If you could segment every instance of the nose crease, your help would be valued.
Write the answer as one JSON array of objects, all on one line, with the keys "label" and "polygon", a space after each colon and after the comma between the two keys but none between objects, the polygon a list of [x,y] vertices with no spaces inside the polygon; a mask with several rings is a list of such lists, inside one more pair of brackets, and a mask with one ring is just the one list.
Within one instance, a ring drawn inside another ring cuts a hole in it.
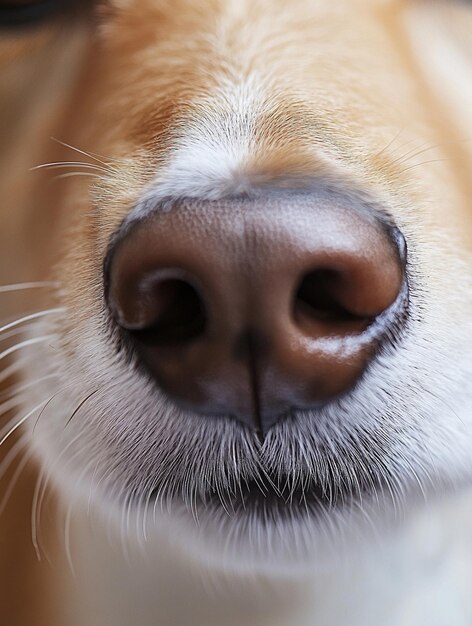
[{"label": "nose crease", "polygon": [[253,332],[249,331],[246,335],[247,351],[247,361],[249,377],[249,386],[252,399],[252,412],[256,429],[261,439],[263,439],[266,433],[265,424],[262,415],[262,411],[260,393],[260,384],[257,360],[257,351],[255,338]]}]

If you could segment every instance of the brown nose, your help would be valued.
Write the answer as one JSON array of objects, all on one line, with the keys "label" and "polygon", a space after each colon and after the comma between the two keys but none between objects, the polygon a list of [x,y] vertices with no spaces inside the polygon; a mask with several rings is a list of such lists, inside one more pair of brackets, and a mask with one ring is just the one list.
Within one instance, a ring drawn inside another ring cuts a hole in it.
[{"label": "brown nose", "polygon": [[348,208],[333,199],[304,196],[293,199],[281,195],[269,200],[235,200],[222,202],[190,203],[152,216],[136,223],[115,245],[109,256],[107,299],[113,315],[131,341],[143,364],[165,392],[182,406],[202,414],[236,417],[264,433],[282,416],[294,409],[319,406],[349,390],[357,382],[382,339],[394,323],[405,294],[404,279],[405,252],[400,234],[366,211]]}]

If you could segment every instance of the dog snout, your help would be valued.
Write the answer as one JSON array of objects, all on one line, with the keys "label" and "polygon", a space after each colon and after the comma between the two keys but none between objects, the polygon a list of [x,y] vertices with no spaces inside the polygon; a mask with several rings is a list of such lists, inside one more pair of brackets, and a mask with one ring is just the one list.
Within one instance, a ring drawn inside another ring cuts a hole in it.
[{"label": "dog snout", "polygon": [[135,350],[142,365],[162,389],[181,406],[201,414],[235,417],[264,435],[280,418],[297,409],[317,408],[353,388],[394,323],[405,291],[405,252],[401,235],[369,212],[355,209],[326,197],[292,199],[288,197],[262,201],[246,200],[186,203],[165,212],[158,212],[137,222],[112,248],[108,265],[108,302],[114,317]]}]

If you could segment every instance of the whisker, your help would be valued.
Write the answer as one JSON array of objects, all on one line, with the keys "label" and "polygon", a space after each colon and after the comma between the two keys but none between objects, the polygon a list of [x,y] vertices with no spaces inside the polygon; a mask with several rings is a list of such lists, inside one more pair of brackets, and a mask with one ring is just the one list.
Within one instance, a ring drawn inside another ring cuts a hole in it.
[{"label": "whisker", "polygon": [[52,395],[41,410],[34,424],[32,431],[34,435],[34,433],[39,422],[43,414],[46,410],[50,403],[58,396],[72,387],[76,383],[72,383],[64,387]]},{"label": "whisker", "polygon": [[394,161],[401,164],[410,161],[420,155],[430,151],[444,147],[448,147],[470,143],[472,140],[470,139],[465,139],[461,140],[447,141],[429,145],[425,144],[417,149],[415,147]]},{"label": "whisker", "polygon": [[23,392],[37,384],[53,378],[59,378],[59,373],[52,373],[40,377],[34,380],[25,383],[20,385],[11,385],[12,388],[4,391],[0,394],[0,399],[3,398],[14,395],[17,396],[21,395]]},{"label": "whisker", "polygon": [[61,307],[59,308],[54,308],[33,313],[22,317],[14,321],[4,325],[5,326],[0,326],[0,334],[8,330],[26,322],[49,315],[57,313],[64,312],[65,308]]},{"label": "whisker", "polygon": [[[17,408],[21,403],[21,401],[18,397],[14,396],[16,397],[12,397],[0,404],[0,416],[4,415],[13,409]],[[1,435],[1,430],[0,432],[0,437]]]},{"label": "whisker", "polygon": [[429,145],[423,145],[412,148],[405,153],[395,159],[392,163],[393,165],[397,164],[399,165],[407,163],[418,156],[425,153],[439,148],[441,144]]},{"label": "whisker", "polygon": [[76,444],[77,441],[81,436],[80,432],[66,445],[55,460],[48,468],[44,467],[41,471],[36,484],[32,502],[31,517],[32,541],[38,560],[40,560],[43,553],[49,561],[48,556],[42,545],[40,532],[42,511],[48,487],[51,482],[51,478],[54,474],[58,463],[68,451],[72,447]]},{"label": "whisker", "polygon": [[77,414],[79,411],[92,396],[96,394],[96,393],[100,390],[96,389],[85,397],[79,404],[68,419],[65,425],[66,428],[72,420]]},{"label": "whisker", "polygon": [[56,281],[38,281],[36,282],[30,282],[20,283],[8,285],[0,285],[0,293],[13,292],[23,290],[32,289],[36,289],[50,287],[56,288],[61,285]]},{"label": "whisker", "polygon": [[29,323],[22,326],[18,326],[14,328],[0,334],[0,342],[5,342],[10,339],[14,337],[21,337],[26,338],[32,331],[35,332],[36,330],[36,325],[35,321]]},{"label": "whisker", "polygon": [[0,465],[0,482],[4,477],[4,476],[22,448],[28,444],[28,438],[24,435],[14,443],[10,449],[4,456]]},{"label": "whisker", "polygon": [[13,376],[21,370],[23,366],[23,361],[16,361],[9,366],[4,369],[0,372],[0,384],[7,380]]},{"label": "whisker", "polygon": [[27,329],[32,327],[34,325],[31,325],[31,326],[15,328],[9,331],[2,333],[0,337],[0,342],[4,342],[14,337],[19,337],[17,336],[22,335],[22,337]]},{"label": "whisker", "polygon": [[[23,357],[16,356],[9,366],[4,368],[0,370],[0,385],[3,385],[9,378],[16,377],[21,378],[21,373],[25,366],[30,360],[27,355],[21,356]],[[8,387],[13,387],[17,383],[12,382]]]},{"label": "whisker", "polygon": [[79,153],[103,165],[111,170],[110,164],[103,160],[98,157],[99,155],[87,152],[71,145],[64,142],[54,137],[51,137],[51,140],[78,153]]},{"label": "whisker", "polygon": [[445,159],[437,159],[429,160],[418,163],[416,163],[408,167],[402,169],[401,172],[404,173],[417,167],[423,166],[425,165],[443,162],[447,161],[449,159],[443,158]]},{"label": "whisker", "polygon": [[1,360],[14,353],[26,347],[52,339],[56,335],[52,334],[47,334],[49,335],[44,335],[39,337],[35,337],[21,342],[16,344],[0,353],[0,360]]},{"label": "whisker", "polygon": [[33,450],[29,449],[24,453],[23,457],[16,468],[14,473],[9,483],[7,488],[4,493],[2,499],[0,503],[0,515],[2,515],[14,489],[22,473],[30,460],[33,456]]},{"label": "whisker", "polygon": [[385,146],[378,152],[373,157],[378,158],[395,143],[401,134],[403,131],[404,133],[404,128],[401,128]]},{"label": "whisker", "polygon": [[37,411],[45,405],[50,399],[43,401],[38,404],[31,410],[14,424],[2,438],[0,441],[0,448],[10,436]]},{"label": "whisker", "polygon": [[78,171],[76,172],[71,172],[64,174],[59,175],[54,178],[54,180],[59,180],[80,176],[86,176],[98,178],[104,178],[99,174],[97,174],[93,172],[82,172]]},{"label": "whisker", "polygon": [[71,499],[68,507],[64,523],[64,542],[66,557],[72,576],[76,579],[76,571],[74,565],[72,556],[71,535],[71,523],[72,517],[73,507],[75,503],[73,499]]},{"label": "whisker", "polygon": [[98,165],[77,161],[59,161],[57,162],[53,162],[40,164],[32,167],[29,171],[35,171],[43,169],[66,169],[72,167],[80,167],[85,169],[89,169],[101,172],[108,173],[111,171]]},{"label": "whisker", "polygon": [[32,542],[38,561],[41,561],[41,539],[39,531],[40,521],[38,518],[38,506],[40,502],[42,503],[43,493],[47,487],[46,470],[43,468],[40,472],[35,487],[32,500],[31,516],[31,520]]}]

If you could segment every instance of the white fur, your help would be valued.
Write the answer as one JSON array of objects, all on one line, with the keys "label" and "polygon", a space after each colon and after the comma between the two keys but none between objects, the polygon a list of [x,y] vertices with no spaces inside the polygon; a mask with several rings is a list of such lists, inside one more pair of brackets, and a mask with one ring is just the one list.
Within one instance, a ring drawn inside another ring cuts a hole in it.
[{"label": "white fur", "polygon": [[[36,333],[57,332],[55,343],[36,346],[27,377],[44,376],[43,365],[46,361],[59,378],[27,391],[25,409],[54,397],[31,434],[31,443],[71,509],[73,544],[69,550],[83,593],[72,607],[70,623],[152,626],[156,624],[287,626],[308,625],[459,626],[472,620],[468,589],[452,580],[471,580],[471,561],[465,558],[464,534],[450,535],[449,527],[471,513],[469,500],[453,502],[445,515],[435,499],[472,478],[472,274],[465,259],[457,259],[454,231],[426,237],[418,216],[411,224],[405,216],[402,226],[408,236],[411,307],[408,328],[394,349],[386,348],[371,366],[361,384],[345,398],[320,411],[299,413],[290,430],[283,423],[273,427],[260,450],[253,435],[228,420],[205,420],[177,408],[117,352],[99,292],[88,319],[75,328],[72,336],[62,337],[60,313],[55,324],[38,323]],[[254,78],[243,84],[223,86],[218,96],[219,114],[206,115],[203,102],[201,116],[176,142],[170,159],[138,209],[148,212],[150,199],[184,197],[215,199],[247,188],[245,163],[253,148],[253,131],[262,91]],[[223,510],[210,516],[200,501],[212,490],[236,489],[241,480],[262,475],[272,465],[301,481],[310,476],[330,491],[330,471],[335,484],[345,483],[352,494],[357,495],[359,475],[367,476],[367,468],[386,482],[388,488],[357,504],[327,512],[321,519],[271,523],[263,530],[257,520]],[[375,551],[367,548],[374,526],[390,537],[388,546],[375,539]],[[447,262],[430,274],[428,261],[438,248]],[[413,516],[419,500],[430,500],[431,521],[423,507]],[[163,489],[155,507],[148,499],[156,484]],[[388,529],[386,518],[404,522],[402,531]],[[120,538],[129,554],[128,564],[116,546]],[[451,276],[461,276],[461,291],[451,288]],[[91,522],[86,520],[87,502],[92,504]],[[111,539],[109,546],[102,536],[107,525]],[[346,556],[359,541],[364,549]],[[129,499],[133,491],[137,493],[138,508]],[[69,424],[70,417],[85,398],[84,403]],[[98,519],[98,531],[89,528]]]}]

